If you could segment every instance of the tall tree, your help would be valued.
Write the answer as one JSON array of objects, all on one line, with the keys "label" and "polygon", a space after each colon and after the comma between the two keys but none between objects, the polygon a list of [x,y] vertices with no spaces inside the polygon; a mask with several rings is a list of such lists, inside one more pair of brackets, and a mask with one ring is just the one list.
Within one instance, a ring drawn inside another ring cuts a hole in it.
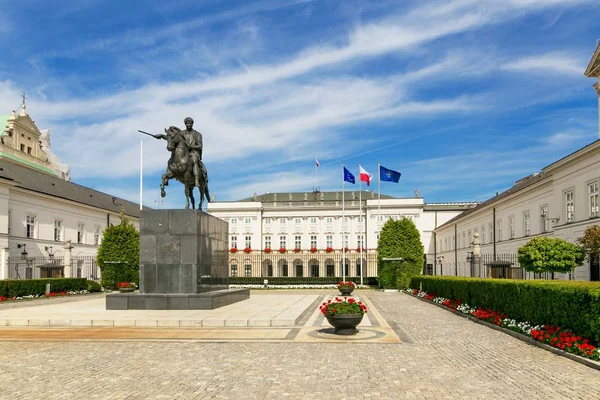
[{"label": "tall tree", "polygon": [[[411,277],[420,274],[423,267],[424,251],[419,232],[412,220],[405,218],[396,221],[389,219],[382,228],[378,244],[378,263],[380,286],[387,288],[408,288]],[[383,259],[387,258],[400,259],[391,261]]]},{"label": "tall tree", "polygon": [[98,251],[97,259],[102,273],[102,286],[106,288],[115,288],[117,283],[122,282],[134,282],[139,285],[139,233],[131,222],[130,223],[122,213],[120,225],[110,226],[104,232],[102,241]]},{"label": "tall tree", "polygon": [[592,225],[587,228],[584,232],[583,236],[577,239],[577,241],[582,247],[588,259],[588,260],[597,259],[600,257],[600,225]]}]

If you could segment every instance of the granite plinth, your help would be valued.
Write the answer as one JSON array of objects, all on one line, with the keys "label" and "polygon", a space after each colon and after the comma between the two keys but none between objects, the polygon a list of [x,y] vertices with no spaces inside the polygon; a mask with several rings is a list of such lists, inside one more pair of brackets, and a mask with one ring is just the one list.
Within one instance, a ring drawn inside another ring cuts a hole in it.
[{"label": "granite plinth", "polygon": [[106,310],[171,310],[211,310],[251,298],[249,289],[225,289],[193,294],[143,293],[136,292],[132,293],[108,293],[106,296]]},{"label": "granite plinth", "polygon": [[140,218],[140,293],[153,294],[194,294],[228,288],[228,222],[198,210],[176,210],[142,210]]}]

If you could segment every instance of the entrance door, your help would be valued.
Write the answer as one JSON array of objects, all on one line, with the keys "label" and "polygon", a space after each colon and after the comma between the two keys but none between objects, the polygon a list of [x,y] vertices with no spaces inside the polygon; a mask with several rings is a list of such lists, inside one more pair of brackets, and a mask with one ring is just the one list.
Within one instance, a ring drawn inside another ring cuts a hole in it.
[{"label": "entrance door", "polygon": [[599,257],[594,257],[594,258],[590,260],[590,280],[593,281],[600,281],[600,266]]}]

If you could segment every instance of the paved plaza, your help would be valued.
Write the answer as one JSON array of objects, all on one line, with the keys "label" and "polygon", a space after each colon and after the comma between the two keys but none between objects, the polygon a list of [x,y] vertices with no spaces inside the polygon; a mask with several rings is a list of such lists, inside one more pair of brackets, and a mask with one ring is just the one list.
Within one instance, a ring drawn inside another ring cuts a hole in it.
[{"label": "paved plaza", "polygon": [[[0,399],[24,399],[44,397],[78,399],[186,399],[190,398],[247,399],[504,399],[600,399],[600,372],[471,321],[401,293],[357,291],[357,295],[371,307],[363,322],[360,335],[341,342],[333,340],[316,308],[319,302],[335,292],[331,291],[252,292],[252,297],[260,299],[269,296],[316,296],[317,301],[312,303],[293,327],[199,327],[195,329],[158,327],[78,327],[0,326],[0,395]],[[267,330],[273,335],[248,334]],[[66,302],[76,310],[78,302]],[[10,310],[24,310],[26,307],[11,307]],[[189,332],[179,337],[172,332]]]}]

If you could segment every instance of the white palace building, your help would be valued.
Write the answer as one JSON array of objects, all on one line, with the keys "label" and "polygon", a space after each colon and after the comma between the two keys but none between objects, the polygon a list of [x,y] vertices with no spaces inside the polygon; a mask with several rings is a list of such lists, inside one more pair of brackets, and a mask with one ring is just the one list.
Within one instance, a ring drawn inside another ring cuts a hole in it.
[{"label": "white palace building", "polygon": [[121,212],[137,226],[139,226],[139,205],[71,182],[69,167],[61,163],[58,157],[51,151],[49,131],[40,131],[26,110],[26,105],[22,104],[19,112],[14,111],[8,115],[0,115],[0,279],[18,279],[47,277],[74,276],[99,279],[99,272],[94,260],[105,228],[110,225],[119,223]]},{"label": "white palace building", "polygon": [[[374,192],[345,192],[344,216],[342,217],[342,192],[314,192],[307,193],[269,193],[238,201],[208,203],[208,212],[229,222],[230,247],[229,262],[231,276],[249,277],[340,277],[344,275],[352,277],[377,277],[377,244],[379,236],[379,227],[388,219],[408,218],[414,221],[421,235],[428,261],[433,265],[435,258],[432,236],[434,228],[448,221],[477,203],[427,203],[416,193],[415,198],[398,198],[382,195],[379,214],[378,200]],[[342,258],[346,259],[346,271],[342,270]],[[377,223],[377,216],[381,215],[381,224]]]}]

